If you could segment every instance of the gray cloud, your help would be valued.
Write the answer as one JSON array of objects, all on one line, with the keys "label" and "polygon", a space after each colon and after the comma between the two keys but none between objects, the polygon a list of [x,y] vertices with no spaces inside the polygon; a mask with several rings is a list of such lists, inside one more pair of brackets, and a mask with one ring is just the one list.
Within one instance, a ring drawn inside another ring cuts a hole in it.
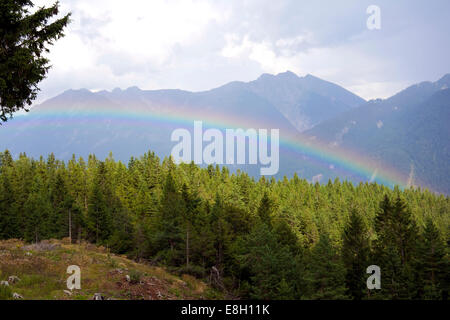
[{"label": "gray cloud", "polygon": [[[179,88],[196,91],[209,89],[234,80],[250,81],[265,72],[274,73],[291,70],[301,75],[309,73],[340,84],[365,98],[386,97],[410,84],[425,80],[435,80],[450,70],[450,45],[447,40],[450,23],[446,16],[450,8],[450,2],[443,0],[429,2],[400,0],[396,1],[384,0],[306,1],[289,0],[281,1],[255,0],[242,1],[238,0],[140,1],[87,0],[62,0],[62,10],[73,12],[73,22],[64,38],[55,45],[50,56],[54,67],[42,85],[41,100],[59,93],[67,88],[109,89],[136,85],[144,89]],[[373,3],[381,7],[382,30],[370,31],[366,29],[366,8]],[[40,0],[36,4],[50,4],[51,0]]]}]

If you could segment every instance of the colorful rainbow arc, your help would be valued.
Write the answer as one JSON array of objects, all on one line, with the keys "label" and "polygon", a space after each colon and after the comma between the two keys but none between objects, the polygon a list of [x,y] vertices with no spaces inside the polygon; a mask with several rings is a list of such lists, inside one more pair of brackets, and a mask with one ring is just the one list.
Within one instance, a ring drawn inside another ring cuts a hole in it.
[{"label": "colorful rainbow arc", "polygon": [[[252,128],[251,121],[233,118],[215,114],[203,114],[199,115],[186,111],[181,114],[178,109],[177,113],[163,112],[154,113],[148,111],[132,112],[121,109],[116,109],[84,111],[71,114],[65,111],[49,109],[39,111],[37,116],[32,122],[28,122],[28,115],[19,115],[6,124],[19,127],[25,123],[29,126],[48,126],[53,120],[64,121],[65,126],[76,125],[82,121],[95,123],[104,119],[109,119],[134,126],[144,126],[151,120],[162,126],[169,123],[184,127],[193,126],[193,121],[203,121],[205,127],[211,127],[222,129]],[[377,163],[351,150],[336,147],[332,148],[325,143],[298,135],[280,136],[280,146],[300,156],[306,156],[320,162],[322,164],[331,164],[360,177],[364,180],[373,180],[390,187],[398,186],[405,189],[405,176],[384,164]]]}]

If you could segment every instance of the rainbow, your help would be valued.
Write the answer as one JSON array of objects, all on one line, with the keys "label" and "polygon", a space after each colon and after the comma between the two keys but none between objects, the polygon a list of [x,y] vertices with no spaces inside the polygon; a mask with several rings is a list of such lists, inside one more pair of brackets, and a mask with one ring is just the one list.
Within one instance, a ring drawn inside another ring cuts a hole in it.
[{"label": "rainbow", "polygon": [[[147,110],[135,111],[130,111],[122,109],[89,110],[74,113],[56,108],[46,108],[37,112],[30,111],[30,115],[35,115],[30,122],[29,115],[18,115],[4,126],[23,127],[34,127],[51,126],[54,122],[63,120],[65,126],[77,126],[80,122],[89,123],[97,123],[102,120],[109,119],[124,125],[147,127],[149,121],[163,127],[169,124],[191,129],[194,121],[203,121],[204,127],[221,129],[256,128],[251,120],[234,118],[220,114],[197,114],[191,111],[175,112],[167,110],[156,113]],[[323,166],[333,165],[339,172],[347,173],[366,181],[376,182],[391,187],[398,186],[402,189],[406,187],[407,176],[386,165],[372,160],[351,150],[347,150],[340,147],[333,147],[324,142],[297,134],[289,134],[280,136],[280,147],[299,157]]]}]

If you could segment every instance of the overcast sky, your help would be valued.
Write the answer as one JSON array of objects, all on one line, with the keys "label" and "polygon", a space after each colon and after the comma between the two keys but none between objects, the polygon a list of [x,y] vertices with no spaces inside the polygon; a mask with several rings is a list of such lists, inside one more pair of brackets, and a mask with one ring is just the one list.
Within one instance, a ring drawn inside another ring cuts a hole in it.
[{"label": "overcast sky", "polygon": [[[235,80],[250,81],[265,73],[277,73],[289,70],[303,76],[309,73],[341,85],[366,99],[388,97],[409,85],[426,80],[434,81],[450,71],[450,18],[450,0],[421,1],[403,0],[322,0],[165,0],[60,0],[62,13],[72,12],[72,22],[64,37],[52,47],[50,57],[53,67],[41,86],[40,102],[65,90],[83,88],[98,90],[137,86],[143,89],[177,88],[194,91],[207,90]],[[369,16],[366,12],[368,5],[378,5],[381,10],[381,30],[368,30],[366,23]],[[49,0],[35,0],[35,5],[48,5],[54,2]]]}]

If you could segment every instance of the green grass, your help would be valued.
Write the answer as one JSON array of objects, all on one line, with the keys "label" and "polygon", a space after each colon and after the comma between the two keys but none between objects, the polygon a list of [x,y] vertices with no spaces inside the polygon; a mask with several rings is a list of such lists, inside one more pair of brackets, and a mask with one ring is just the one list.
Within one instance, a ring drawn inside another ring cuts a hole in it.
[{"label": "green grass", "polygon": [[10,287],[2,285],[0,287],[0,300],[11,300],[13,297],[13,293]]},{"label": "green grass", "polygon": [[39,299],[51,299],[62,291],[64,284],[56,278],[38,274],[27,274],[21,275],[21,281],[14,285],[14,287],[18,293],[30,300]]},{"label": "green grass", "polygon": [[[159,291],[164,299],[203,299],[207,295],[220,298],[220,294],[210,290],[206,284],[192,276],[186,275],[178,276],[170,273],[163,268],[140,264],[126,258],[125,256],[110,254],[107,249],[87,244],[74,245],[52,240],[53,243],[59,244],[58,248],[48,251],[33,251],[33,255],[26,255],[26,251],[22,249],[24,242],[17,240],[0,241],[0,248],[3,252],[0,258],[0,280],[7,280],[9,276],[16,275],[22,280],[8,287],[0,286],[0,300],[10,299],[15,291],[27,300],[90,300],[95,292],[101,292],[106,298],[123,299],[149,297],[148,289],[155,290],[151,294],[153,299],[158,298]],[[81,270],[81,290],[74,290],[70,296],[63,292],[67,290],[66,281],[69,276],[66,272],[69,265],[78,265]],[[126,275],[130,276],[131,282],[126,282]],[[118,269],[122,270],[121,274]]]}]

